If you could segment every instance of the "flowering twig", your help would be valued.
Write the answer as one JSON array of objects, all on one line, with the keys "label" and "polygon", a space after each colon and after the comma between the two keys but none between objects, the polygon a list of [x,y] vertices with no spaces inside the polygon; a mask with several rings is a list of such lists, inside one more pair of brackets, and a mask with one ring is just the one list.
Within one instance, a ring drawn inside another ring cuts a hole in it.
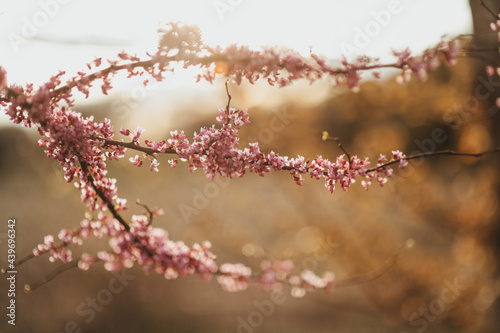
[{"label": "flowering twig", "polygon": [[[348,278],[335,280],[333,273],[325,273],[322,278],[317,276],[312,272],[307,270],[303,271],[298,274],[293,272],[295,266],[290,260],[280,261],[263,261],[262,266],[263,270],[257,274],[253,274],[251,269],[241,264],[224,264],[212,273],[225,290],[233,292],[245,290],[250,285],[254,285],[259,286],[266,290],[272,290],[279,289],[285,284],[292,287],[291,293],[295,297],[300,297],[304,296],[306,291],[310,291],[320,289],[330,292],[335,289],[356,285],[369,282],[378,278],[387,272],[390,268],[394,266],[404,254],[414,246],[415,241],[412,239],[408,239],[403,247],[394,254],[377,268],[375,270]],[[98,257],[90,258],[87,254],[86,257],[63,264],[32,284],[26,284],[24,288],[25,292],[31,292],[49,282],[62,273],[73,268],[79,267],[86,262],[92,262],[92,265],[102,260]]]}]

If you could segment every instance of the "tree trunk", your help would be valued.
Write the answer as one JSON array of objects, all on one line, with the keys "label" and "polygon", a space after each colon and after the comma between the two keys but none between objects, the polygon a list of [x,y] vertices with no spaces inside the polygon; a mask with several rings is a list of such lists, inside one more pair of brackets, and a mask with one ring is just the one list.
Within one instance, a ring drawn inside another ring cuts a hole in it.
[{"label": "tree trunk", "polygon": [[[490,94],[487,98],[482,98],[483,102],[478,111],[480,119],[484,119],[489,125],[491,147],[500,147],[500,115],[498,107],[496,105],[496,100],[500,95],[500,76],[497,74],[491,77],[486,74],[486,66],[489,65],[495,68],[500,67],[499,38],[497,33],[492,31],[490,27],[490,23],[498,20],[498,14],[495,20],[493,13],[500,14],[500,1],[496,0],[485,0],[483,6],[480,0],[469,0],[470,4],[473,21],[474,36],[472,42],[471,48],[479,51],[468,54],[474,59],[473,63],[475,67],[475,79],[473,83],[471,96],[476,96],[479,100],[478,89],[479,86],[486,87],[485,81],[490,83],[486,85]],[[497,280],[500,273],[500,209],[497,207],[494,217],[494,221],[490,224],[488,230],[478,230],[477,236],[483,244],[491,249],[491,254],[497,264],[496,268],[496,274]],[[489,310],[489,315],[490,325],[498,325],[498,315],[500,312],[500,297],[496,301]],[[500,202],[500,172],[497,172],[496,183],[496,203]],[[496,154],[487,159],[495,164],[495,169],[500,171],[500,156]],[[491,327],[482,327],[482,331],[487,332]],[[485,88],[482,88],[481,92],[486,92]]]}]

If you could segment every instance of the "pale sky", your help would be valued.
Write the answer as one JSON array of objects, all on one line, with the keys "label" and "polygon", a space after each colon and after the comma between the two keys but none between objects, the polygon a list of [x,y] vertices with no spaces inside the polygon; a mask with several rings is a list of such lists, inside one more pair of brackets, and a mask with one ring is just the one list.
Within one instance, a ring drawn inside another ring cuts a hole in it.
[{"label": "pale sky", "polygon": [[[454,35],[471,32],[472,23],[467,0],[383,0],[379,1],[363,0],[280,1],[260,0],[180,0],[176,1],[160,0],[123,0],[119,1],[99,0],[0,0],[0,65],[7,69],[9,82],[41,84],[60,69],[73,73],[85,68],[85,64],[97,56],[114,59],[115,55],[122,50],[142,54],[147,51],[155,51],[158,27],[163,23],[177,21],[199,25],[205,42],[210,45],[225,45],[237,43],[255,48],[268,45],[276,45],[294,49],[307,56],[310,46],[315,53],[333,58],[356,48],[362,53],[383,58],[387,57],[392,49],[403,49],[408,46],[413,50],[420,50],[437,43],[443,34]],[[191,77],[176,76],[176,82],[191,82]]]}]

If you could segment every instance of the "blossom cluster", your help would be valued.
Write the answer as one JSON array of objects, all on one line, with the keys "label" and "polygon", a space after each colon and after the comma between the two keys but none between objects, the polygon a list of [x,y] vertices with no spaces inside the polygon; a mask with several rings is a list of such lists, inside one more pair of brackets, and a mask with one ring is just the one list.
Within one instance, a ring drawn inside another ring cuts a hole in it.
[{"label": "blossom cluster", "polygon": [[309,270],[303,270],[297,273],[294,264],[291,260],[278,260],[274,261],[266,260],[261,263],[261,273],[252,276],[252,269],[241,264],[225,264],[220,267],[220,270],[223,275],[217,277],[218,282],[222,285],[223,289],[232,292],[242,291],[252,284],[260,287],[267,291],[281,291],[285,285],[289,285],[291,288],[290,292],[293,297],[301,298],[309,291],[322,290],[326,292],[331,292],[334,288],[334,274],[330,272],[325,272],[321,277]]},{"label": "blossom cluster", "polygon": [[283,285],[287,284],[291,286],[291,295],[294,297],[303,297],[307,291],[322,290],[329,292],[333,291],[334,285],[334,274],[330,272],[325,272],[321,277],[309,270],[303,270],[297,274],[295,271],[295,265],[291,260],[275,261],[266,260],[261,263],[262,271],[254,281],[254,283],[260,286],[265,290],[272,291],[281,290]]},{"label": "blossom cluster", "polygon": [[[26,127],[36,126],[41,137],[38,144],[44,148],[47,156],[56,160],[63,167],[65,182],[71,182],[74,178],[78,178],[75,184],[81,191],[82,202],[89,201],[89,210],[106,209],[106,203],[98,204],[98,194],[110,202],[118,198],[114,179],[107,179],[106,158],[120,159],[125,151],[125,147],[116,147],[112,150],[108,150],[97,137],[112,139],[114,132],[109,119],[96,123],[92,117],[84,117],[70,108],[73,104],[70,91],[58,91],[57,87],[61,84],[61,77],[65,72],[60,72],[36,90],[29,84],[24,87],[14,84],[0,90],[5,97],[1,104],[6,113],[15,124],[21,124]],[[6,81],[6,74],[2,67],[0,74],[2,81]],[[60,106],[61,102],[66,102],[67,106]]]},{"label": "blossom cluster", "polygon": [[[200,59],[199,63],[205,70],[197,76],[198,80],[204,79],[210,82],[214,80],[217,74],[222,74],[232,79],[236,84],[240,84],[244,78],[251,84],[262,78],[267,80],[270,85],[287,86],[295,81],[304,79],[313,82],[324,77],[331,77],[336,84],[344,84],[353,91],[358,91],[362,77],[361,73],[365,71],[377,71],[383,68],[392,67],[402,70],[401,83],[408,81],[413,73],[418,80],[425,80],[428,71],[433,71],[444,61],[449,65],[454,65],[460,52],[458,40],[443,40],[434,47],[427,49],[420,55],[412,55],[409,49],[399,52],[394,51],[393,54],[396,58],[396,62],[388,64],[381,64],[378,59],[362,56],[350,61],[343,57],[341,61],[341,67],[329,66],[326,59],[312,53],[308,59],[295,52],[279,50],[272,48],[265,48],[261,51],[253,50],[246,46],[231,45],[225,48],[220,47],[206,48],[211,57]],[[373,74],[378,79],[378,71]]]},{"label": "blossom cluster", "polygon": [[208,241],[189,247],[181,241],[173,241],[169,239],[168,232],[160,228],[153,228],[145,215],[133,215],[130,230],[126,231],[113,219],[100,212],[97,220],[84,219],[76,230],[61,230],[58,236],[60,243],[56,243],[53,236],[49,235],[44,238],[44,243],[37,246],[33,251],[35,258],[48,252],[50,262],[58,261],[69,262],[73,260],[70,245],[80,245],[92,236],[97,238],[108,237],[111,251],[99,251],[95,256],[84,252],[78,261],[78,267],[84,271],[101,261],[107,271],[117,271],[123,268],[130,268],[136,263],[144,268],[146,275],[154,272],[162,275],[167,279],[175,279],[180,276],[185,276],[197,274],[207,281],[214,276],[223,289],[230,292],[236,292],[246,290],[249,285],[261,286],[265,291],[280,289],[287,284],[291,286],[291,294],[295,297],[303,297],[306,291],[319,290],[332,291],[334,277],[333,273],[325,273],[321,278],[307,269],[297,274],[293,273],[294,265],[290,260],[280,261],[265,261],[261,264],[262,272],[256,275],[252,275],[252,269],[240,263],[235,264],[225,263],[218,266],[215,260],[215,256],[210,250],[212,245]]},{"label": "blossom cluster", "polygon": [[398,82],[405,83],[411,79],[411,74],[413,73],[417,80],[422,81],[427,78],[427,73],[438,68],[440,64],[439,55],[443,55],[444,58],[447,64],[451,66],[456,64],[458,55],[460,54],[459,44],[457,40],[453,40],[449,41],[442,41],[435,47],[427,49],[419,56],[412,56],[410,50],[406,49],[401,52],[393,51],[393,55],[397,57],[397,61],[395,67],[402,69],[402,73],[397,77]]},{"label": "blossom cluster", "polygon": [[[195,134],[191,143],[183,132],[171,131],[171,139],[157,143],[147,141],[148,147],[159,147],[158,153],[174,151],[181,160],[189,164],[189,169],[192,173],[199,168],[203,170],[207,177],[212,180],[218,175],[224,177],[243,177],[248,170],[262,176],[272,171],[288,170],[298,185],[302,185],[303,175],[307,175],[318,180],[323,179],[328,190],[332,193],[337,183],[345,191],[355,182],[358,175],[363,178],[362,185],[368,190],[374,177],[381,187],[387,182],[387,178],[392,176],[393,172],[391,168],[385,165],[388,161],[385,156],[381,155],[375,168],[369,169],[370,162],[368,158],[360,159],[356,156],[348,157],[341,155],[333,162],[319,156],[310,161],[301,156],[294,158],[280,155],[272,150],[268,153],[262,152],[258,143],[249,143],[248,147],[240,149],[238,131],[243,125],[251,123],[247,110],[240,110],[233,108],[221,108],[216,119],[221,125],[220,129],[215,126],[201,128],[200,132]],[[392,152],[392,161],[398,161],[400,169],[407,165],[406,156],[398,150]],[[142,166],[142,160],[137,154],[131,161],[135,166]],[[172,167],[178,166],[178,159],[173,159],[169,161]],[[131,136],[130,131],[123,129],[122,133]],[[152,164],[157,171],[158,162],[154,160]],[[139,147],[139,142],[134,143]]]}]

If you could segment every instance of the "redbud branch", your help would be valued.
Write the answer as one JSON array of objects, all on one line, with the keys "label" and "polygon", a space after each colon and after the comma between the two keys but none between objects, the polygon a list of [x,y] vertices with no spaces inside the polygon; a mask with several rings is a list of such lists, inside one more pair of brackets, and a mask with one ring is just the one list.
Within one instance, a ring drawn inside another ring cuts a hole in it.
[{"label": "redbud branch", "polygon": [[[406,156],[403,160],[410,160],[435,156],[447,155],[456,156],[481,157],[485,155],[496,153],[500,151],[500,147],[479,153],[465,153],[448,150],[433,152],[427,152],[410,156]],[[139,146],[133,143],[128,143],[100,138],[96,138],[110,145],[122,146],[149,154],[149,155],[161,153],[172,154],[177,154],[175,150],[171,148],[167,148],[166,152],[161,152],[147,147]],[[366,173],[375,172],[391,165],[399,163],[402,159],[395,159],[366,170]],[[342,145],[340,139],[336,137],[324,136],[326,138],[337,142],[339,147],[346,155],[349,161],[351,160],[350,155]],[[294,169],[293,167],[285,166],[281,169],[290,171]],[[328,175],[327,170],[323,174]]]},{"label": "redbud branch", "polygon": [[[408,239],[403,247],[400,249],[383,263],[376,269],[369,272],[352,277],[338,280],[335,284],[336,288],[346,287],[369,282],[378,278],[391,269],[400,259],[404,254],[414,246],[415,241],[412,239]],[[74,260],[58,267],[45,276],[30,285],[26,284],[25,287],[25,292],[29,293],[35,290],[41,286],[49,282],[62,273],[73,268],[78,267],[78,260]],[[215,276],[224,275],[219,269],[211,274]],[[258,280],[261,274],[256,274],[251,278]],[[285,280],[280,283],[290,284],[289,280]],[[95,263],[96,262],[101,260],[97,258],[94,258]],[[150,251],[148,255],[153,255]]]},{"label": "redbud branch", "polygon": [[77,86],[77,84],[84,81],[87,82],[91,82],[97,79],[105,76],[111,73],[117,72],[126,69],[139,68],[141,67],[145,69],[150,67],[155,64],[154,58],[147,60],[143,61],[131,62],[126,64],[118,65],[113,64],[106,68],[82,77],[79,79],[68,83],[54,90],[53,94],[57,96],[58,95],[66,92]]},{"label": "redbud branch", "polygon": [[[87,85],[97,79],[106,77],[110,74],[118,72],[122,70],[130,70],[140,68],[146,70],[157,65],[163,68],[170,62],[186,62],[185,67],[198,65],[205,67],[218,61],[231,63],[234,59],[218,52],[212,55],[204,56],[190,55],[183,57],[183,54],[178,54],[174,56],[153,56],[148,60],[144,60],[130,61],[121,65],[114,64],[90,74],[85,75],[78,78],[74,78],[70,80],[65,84],[51,91],[52,98],[56,97],[63,94],[80,85]],[[406,63],[397,62],[386,64],[359,64],[354,68],[341,69],[339,68],[333,68],[326,66],[319,68],[312,67],[304,60],[302,65],[297,65],[307,72],[312,73],[332,75],[332,76],[349,74],[352,70],[359,71],[367,71],[375,69],[388,68],[395,68],[402,69],[408,66]],[[17,92],[10,88],[6,88],[6,96],[0,97],[0,101],[7,102],[17,96]],[[238,60],[241,65],[255,61],[255,57],[242,57]],[[278,62],[277,67],[281,69],[286,69],[286,64],[283,60]],[[32,105],[28,102],[23,107],[29,109]],[[439,49],[437,53],[443,53]],[[235,73],[227,73],[230,76]],[[207,51],[212,51],[208,47]]]}]

